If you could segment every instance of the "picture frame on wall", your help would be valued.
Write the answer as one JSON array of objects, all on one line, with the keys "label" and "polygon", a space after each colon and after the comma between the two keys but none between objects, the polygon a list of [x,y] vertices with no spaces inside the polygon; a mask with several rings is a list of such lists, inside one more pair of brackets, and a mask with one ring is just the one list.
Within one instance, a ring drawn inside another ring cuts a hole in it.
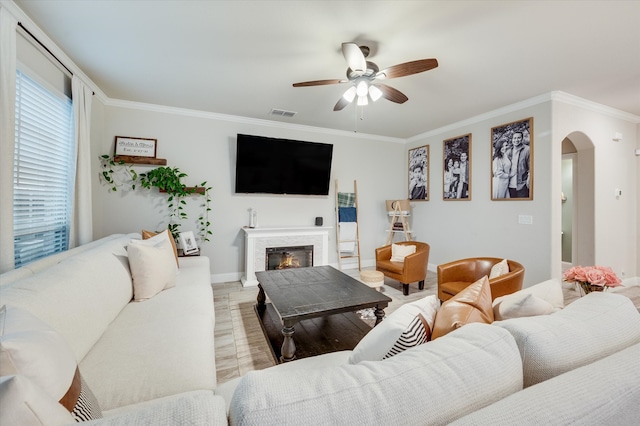
[{"label": "picture frame on wall", "polygon": [[408,150],[408,171],[408,179],[409,183],[408,188],[409,199],[416,201],[429,201],[429,183],[428,179],[429,173],[429,144]]},{"label": "picture frame on wall", "polygon": [[192,231],[186,231],[179,234],[180,244],[182,248],[184,255],[188,255],[197,252],[198,250],[196,239]]},{"label": "picture frame on wall", "polygon": [[471,200],[471,153],[472,135],[471,133],[444,140],[443,143],[443,200],[462,200],[467,201]]},{"label": "picture frame on wall", "polygon": [[491,152],[491,197],[492,201],[517,200],[533,200],[533,117],[523,119],[491,128],[491,139],[492,143]]},{"label": "picture frame on wall", "polygon": [[115,139],[115,156],[145,157],[148,158],[156,158],[157,150],[157,139],[143,138],[134,137],[116,136]]}]

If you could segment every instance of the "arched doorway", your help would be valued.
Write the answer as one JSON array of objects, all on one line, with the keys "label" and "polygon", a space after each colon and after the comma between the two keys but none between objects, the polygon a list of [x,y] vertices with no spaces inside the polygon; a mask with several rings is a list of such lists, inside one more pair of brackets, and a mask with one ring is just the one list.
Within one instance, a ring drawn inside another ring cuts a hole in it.
[{"label": "arched doorway", "polygon": [[586,134],[576,131],[566,136],[562,143],[562,162],[563,188],[567,181],[571,181],[571,187],[562,193],[568,198],[562,202],[563,230],[562,256],[563,268],[569,264],[578,265],[591,265],[595,263],[595,157],[594,144]]}]

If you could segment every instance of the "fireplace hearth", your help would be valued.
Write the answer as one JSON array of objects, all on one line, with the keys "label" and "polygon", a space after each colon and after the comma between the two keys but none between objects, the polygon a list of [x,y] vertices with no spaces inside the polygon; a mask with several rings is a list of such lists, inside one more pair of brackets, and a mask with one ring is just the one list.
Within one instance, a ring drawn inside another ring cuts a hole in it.
[{"label": "fireplace hearth", "polygon": [[278,270],[303,267],[308,267],[313,266],[313,245],[308,245],[304,246],[276,247],[265,248],[265,270]]}]

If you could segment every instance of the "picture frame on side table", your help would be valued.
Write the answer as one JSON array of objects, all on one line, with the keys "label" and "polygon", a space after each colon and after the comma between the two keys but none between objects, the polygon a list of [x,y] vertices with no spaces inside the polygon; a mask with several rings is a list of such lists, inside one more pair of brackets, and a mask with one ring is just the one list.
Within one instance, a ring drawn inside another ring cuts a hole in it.
[{"label": "picture frame on side table", "polygon": [[533,200],[533,117],[527,118],[491,128],[491,201],[514,200]]},{"label": "picture frame on side table", "polygon": [[115,156],[145,157],[148,158],[156,158],[157,152],[157,139],[132,137],[116,136],[115,139]]},{"label": "picture frame on side table", "polygon": [[470,133],[465,135],[454,137],[443,141],[443,200],[458,200],[467,201],[471,200],[471,166],[472,160],[471,156],[472,134]]},{"label": "picture frame on side table", "polygon": [[408,188],[409,200],[416,201],[429,201],[429,182],[428,178],[429,174],[429,145],[425,145],[413,149],[409,149],[408,154],[408,177],[409,183]]},{"label": "picture frame on side table", "polygon": [[198,248],[196,240],[193,231],[186,231],[179,234],[180,244],[182,248],[184,255],[187,255],[198,252]]}]

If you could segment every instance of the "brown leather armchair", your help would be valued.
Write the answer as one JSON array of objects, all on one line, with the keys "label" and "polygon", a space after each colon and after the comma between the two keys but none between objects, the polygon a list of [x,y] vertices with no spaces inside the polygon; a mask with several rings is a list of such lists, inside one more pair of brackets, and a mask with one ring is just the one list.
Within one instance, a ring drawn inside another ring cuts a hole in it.
[{"label": "brown leather armchair", "polygon": [[413,282],[418,282],[418,286],[420,290],[424,289],[424,282],[426,277],[428,260],[430,249],[429,244],[421,242],[411,241],[403,241],[394,244],[409,245],[416,245],[416,252],[405,257],[404,262],[391,262],[392,249],[391,245],[384,246],[376,249],[376,270],[381,272],[388,277],[400,281],[403,286],[403,294],[406,296],[409,292],[409,284]]},{"label": "brown leather armchair", "polygon": [[[492,267],[504,259],[500,258],[486,257],[459,259],[458,260],[437,266],[438,297],[443,302],[449,299],[485,275],[489,276]],[[509,267],[508,273],[489,280],[493,300],[498,297],[509,294],[522,289],[525,269],[522,264],[512,260],[507,260]]]}]

